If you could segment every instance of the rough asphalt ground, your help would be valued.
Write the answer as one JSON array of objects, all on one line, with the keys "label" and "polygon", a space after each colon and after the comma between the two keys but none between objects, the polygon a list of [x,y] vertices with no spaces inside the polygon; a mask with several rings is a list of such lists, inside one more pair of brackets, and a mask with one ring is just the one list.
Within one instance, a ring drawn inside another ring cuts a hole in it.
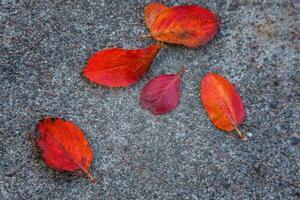
[{"label": "rough asphalt ground", "polygon": [[[200,4],[218,13],[222,21],[220,32],[214,40],[204,47],[195,50],[174,45],[167,45],[161,50],[147,75],[139,82],[133,86],[125,89],[109,89],[91,84],[82,77],[80,73],[89,56],[98,50],[107,47],[140,48],[156,42],[152,39],[140,40],[138,36],[149,33],[143,22],[143,7],[147,2],[142,1],[74,0],[52,0],[42,1],[2,0],[0,4],[0,130],[0,200],[36,199],[231,199],[300,199],[300,73],[299,69],[300,27],[300,1],[285,0],[167,1],[167,5],[190,4]],[[92,173],[99,181],[95,184],[90,184],[86,178],[54,171],[46,167],[28,136],[34,129],[37,121],[44,116],[62,117],[76,123],[85,133],[94,151],[94,158],[91,168]],[[199,81],[209,71],[220,73],[235,84],[242,96],[248,118],[240,129],[252,137],[248,142],[242,142],[234,137],[216,129],[210,122],[199,101],[198,93]],[[139,107],[139,90],[150,79],[159,74],[176,72],[182,64],[188,70],[183,76],[183,81],[181,102],[176,110],[166,115],[157,117]]]}]

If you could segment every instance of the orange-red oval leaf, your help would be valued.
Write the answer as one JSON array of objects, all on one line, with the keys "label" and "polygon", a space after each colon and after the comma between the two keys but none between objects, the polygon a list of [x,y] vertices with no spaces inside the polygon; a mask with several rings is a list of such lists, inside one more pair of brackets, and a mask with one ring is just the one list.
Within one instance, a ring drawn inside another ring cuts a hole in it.
[{"label": "orange-red oval leaf", "polygon": [[168,7],[160,3],[149,3],[148,5],[147,3],[147,7],[146,5],[144,9],[144,14],[145,22],[148,27],[151,27],[157,16],[163,11],[168,8]]},{"label": "orange-red oval leaf", "polygon": [[209,73],[201,80],[200,91],[200,98],[205,109],[210,119],[214,125],[218,128],[227,132],[237,130],[240,138],[246,140],[245,136],[242,135],[237,128],[239,127],[244,120],[245,116],[244,108],[241,97],[233,85],[227,80],[223,76],[213,73]]},{"label": "orange-red oval leaf", "polygon": [[51,168],[61,171],[77,172],[80,171],[87,175],[91,181],[95,181],[90,172],[89,168],[92,161],[92,151],[90,146],[87,140],[84,135],[81,131],[76,125],[71,122],[58,118],[45,118],[40,120],[36,127],[34,140],[37,146],[41,151],[42,157],[46,165]]},{"label": "orange-red oval leaf", "polygon": [[104,86],[111,87],[126,87],[131,85],[138,81],[143,75],[147,72],[151,65],[153,60],[161,47],[161,45],[153,44],[146,48],[140,49],[131,50],[119,48],[110,48],[101,50],[97,52],[89,58],[87,65],[83,68],[83,75],[91,81]]},{"label": "orange-red oval leaf", "polygon": [[180,44],[189,47],[197,47],[201,46],[205,44],[209,41],[215,36],[219,29],[219,21],[217,16],[211,11],[200,6],[192,5],[186,5],[170,7],[167,7],[162,4],[158,3],[150,3],[145,7],[144,11],[144,15],[146,24],[150,30],[152,35],[156,40],[169,43]]},{"label": "orange-red oval leaf", "polygon": [[160,75],[151,80],[141,89],[140,96],[140,100],[141,106],[145,109],[149,110],[152,114],[156,115],[160,115],[165,114],[175,109],[179,103],[181,90],[181,83],[180,72],[176,74],[166,74]]}]

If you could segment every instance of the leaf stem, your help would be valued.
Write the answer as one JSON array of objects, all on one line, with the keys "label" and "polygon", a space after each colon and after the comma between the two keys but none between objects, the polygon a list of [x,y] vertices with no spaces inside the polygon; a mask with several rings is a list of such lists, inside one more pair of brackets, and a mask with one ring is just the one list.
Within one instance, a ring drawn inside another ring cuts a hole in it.
[{"label": "leaf stem", "polygon": [[142,39],[145,39],[153,36],[152,35],[150,32],[150,34],[142,35],[138,38]]},{"label": "leaf stem", "polygon": [[96,181],[96,180],[91,174],[89,170],[83,169],[81,170],[85,173],[83,174],[87,174],[86,175],[91,182],[95,183]]},{"label": "leaf stem", "polygon": [[242,133],[238,128],[235,128],[236,131],[239,138],[243,141],[247,141],[248,140],[247,136]]},{"label": "leaf stem", "polygon": [[163,47],[164,46],[164,42],[159,41],[158,44],[162,46]]},{"label": "leaf stem", "polygon": [[177,74],[182,75],[186,70],[187,69],[183,66],[181,66],[177,73]]},{"label": "leaf stem", "polygon": [[36,151],[38,151],[38,146],[36,142],[35,143],[35,139],[32,133],[29,133],[28,136],[28,138],[35,147],[37,148]]}]

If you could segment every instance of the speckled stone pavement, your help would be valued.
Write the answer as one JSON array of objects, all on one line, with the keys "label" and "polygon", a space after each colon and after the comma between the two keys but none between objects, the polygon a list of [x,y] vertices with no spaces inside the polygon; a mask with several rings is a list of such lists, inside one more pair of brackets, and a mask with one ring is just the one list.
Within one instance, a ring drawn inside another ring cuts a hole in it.
[{"label": "speckled stone pavement", "polygon": [[[133,86],[125,89],[109,89],[91,84],[82,77],[80,73],[89,56],[98,50],[107,47],[141,48],[155,42],[153,39],[142,40],[138,37],[149,32],[143,23],[143,7],[149,1],[135,0],[110,1],[106,0],[23,0],[1,0],[0,5],[0,200],[91,199],[265,199],[300,199],[300,79],[299,62],[300,35],[300,0],[255,0],[167,1],[166,5],[193,4],[202,5],[216,12],[222,20],[220,33],[207,45],[201,48],[191,49],[173,45],[165,45],[156,58],[148,74],[139,82]],[[85,178],[57,172],[46,167],[28,136],[34,129],[37,121],[44,116],[62,117],[74,122],[84,131],[94,151],[94,159],[90,170],[98,181],[93,185]],[[241,126],[241,130],[251,136],[248,142],[242,142],[234,137],[216,129],[210,122],[199,100],[198,94],[199,82],[209,70],[221,74],[234,83],[242,96],[247,116],[245,123]],[[139,91],[148,80],[159,74],[176,72],[182,64],[188,70],[183,76],[183,81],[181,102],[176,110],[166,115],[157,117],[142,109],[139,104]]]}]

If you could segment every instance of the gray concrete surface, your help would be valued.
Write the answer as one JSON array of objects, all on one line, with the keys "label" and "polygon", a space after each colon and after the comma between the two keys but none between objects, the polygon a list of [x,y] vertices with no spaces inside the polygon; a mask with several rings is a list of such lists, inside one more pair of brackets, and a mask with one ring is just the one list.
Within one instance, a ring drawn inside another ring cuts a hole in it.
[{"label": "gray concrete surface", "polygon": [[[52,0],[42,1],[2,0],[0,4],[0,82],[0,200],[32,199],[194,199],[300,199],[300,105],[299,39],[300,1],[285,0],[167,1],[167,5],[189,4],[193,3],[203,5],[218,13],[222,19],[221,30],[217,37],[203,48],[191,49],[173,45],[167,45],[161,50],[150,71],[143,79],[134,86],[124,89],[109,89],[88,83],[80,74],[89,56],[97,50],[107,47],[118,47],[133,48],[144,47],[155,41],[151,39],[141,41],[138,36],[149,33],[143,22],[143,6],[148,2],[140,0],[135,1],[81,0]],[[58,116],[72,121],[83,129],[95,153],[91,171],[98,180],[97,184],[91,184],[84,178],[54,171],[45,166],[34,146],[28,139],[28,134],[32,133],[38,120],[44,116]],[[253,137],[247,142],[243,142],[213,127],[199,101],[198,86],[201,76],[210,71],[220,73],[234,83],[242,95],[248,117],[240,129]],[[138,98],[141,87],[150,79],[159,74],[176,72],[183,64],[187,69],[183,79],[181,103],[175,111],[164,116],[154,116],[140,108]]]}]

